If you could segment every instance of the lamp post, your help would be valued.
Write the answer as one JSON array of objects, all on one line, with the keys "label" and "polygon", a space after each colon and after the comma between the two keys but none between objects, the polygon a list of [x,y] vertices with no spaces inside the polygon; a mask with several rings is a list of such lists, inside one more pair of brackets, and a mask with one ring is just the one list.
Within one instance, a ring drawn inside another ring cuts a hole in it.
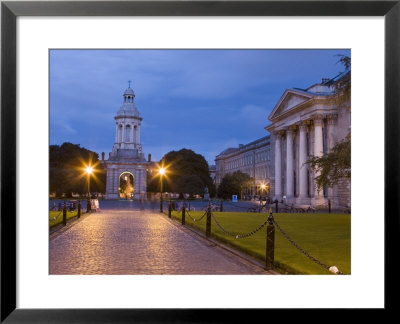
[{"label": "lamp post", "polygon": [[163,191],[163,176],[165,173],[165,169],[161,167],[159,170],[160,180],[160,212],[163,212],[163,199],[162,195]]},{"label": "lamp post", "polygon": [[87,211],[88,213],[91,209],[90,198],[90,176],[93,171],[93,168],[90,166],[89,166],[85,168],[85,170],[87,174],[87,188],[88,192],[87,203]]}]

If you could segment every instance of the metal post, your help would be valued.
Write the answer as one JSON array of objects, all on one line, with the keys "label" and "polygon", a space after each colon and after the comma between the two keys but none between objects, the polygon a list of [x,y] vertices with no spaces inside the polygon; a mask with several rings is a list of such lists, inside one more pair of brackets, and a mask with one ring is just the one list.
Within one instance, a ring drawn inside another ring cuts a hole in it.
[{"label": "metal post", "polygon": [[270,213],[268,219],[267,231],[266,236],[266,270],[270,270],[274,269],[274,253],[275,233],[275,228],[273,222],[272,208],[270,208]]},{"label": "metal post", "polygon": [[276,198],[275,203],[275,212],[278,213],[278,201]]},{"label": "metal post", "polygon": [[185,205],[183,201],[182,204],[182,225],[185,225]]},{"label": "metal post", "polygon": [[163,210],[163,198],[162,194],[163,190],[163,186],[162,175],[160,175],[160,211],[162,214]]},{"label": "metal post", "polygon": [[206,227],[206,236],[208,239],[211,235],[211,209],[210,202],[207,209]]},{"label": "metal post", "polygon": [[79,199],[78,206],[77,217],[80,218],[81,214],[81,202]]},{"label": "metal post", "polygon": [[171,201],[169,201],[168,206],[168,217],[171,218],[172,206]]},{"label": "metal post", "polygon": [[87,199],[87,212],[90,212],[91,210],[91,206],[90,197],[91,199],[90,190],[90,175],[88,172],[87,177],[88,196]]},{"label": "metal post", "polygon": [[65,226],[67,223],[67,210],[66,203],[64,200],[63,209],[63,225]]},{"label": "metal post", "polygon": [[328,212],[331,213],[331,201],[332,200],[328,199]]},{"label": "metal post", "polygon": [[223,212],[223,201],[221,198],[220,205],[220,212]]}]

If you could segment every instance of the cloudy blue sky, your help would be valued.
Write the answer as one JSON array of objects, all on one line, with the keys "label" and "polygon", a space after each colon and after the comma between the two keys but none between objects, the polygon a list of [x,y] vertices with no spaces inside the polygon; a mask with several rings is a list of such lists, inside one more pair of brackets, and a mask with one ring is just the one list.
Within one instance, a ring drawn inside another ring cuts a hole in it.
[{"label": "cloudy blue sky", "polygon": [[50,144],[74,143],[99,153],[111,151],[115,136],[114,116],[122,104],[122,95],[130,80],[136,95],[135,101],[142,117],[141,138],[145,155],[151,153],[154,161],[160,160],[165,153],[183,148],[189,148],[203,155],[210,164],[214,163],[215,156],[226,148],[247,143],[268,134],[263,128],[269,124],[267,117],[285,90],[294,87],[305,88],[326,78],[333,77],[345,69],[338,62],[338,54],[350,55],[350,50],[329,50],[50,50]]}]

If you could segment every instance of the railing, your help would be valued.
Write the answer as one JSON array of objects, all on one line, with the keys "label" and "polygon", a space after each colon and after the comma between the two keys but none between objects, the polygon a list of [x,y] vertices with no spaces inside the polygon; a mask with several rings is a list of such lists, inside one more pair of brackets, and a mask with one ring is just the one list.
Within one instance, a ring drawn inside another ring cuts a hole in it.
[{"label": "railing", "polygon": [[[272,207],[269,207],[269,214],[267,219],[253,230],[246,233],[234,233],[224,228],[214,213],[216,204],[209,203],[204,213],[201,217],[197,218],[192,217],[186,207],[185,203],[182,203],[181,209],[173,211],[171,202],[168,203],[168,216],[169,218],[181,216],[181,222],[184,226],[186,222],[186,214],[194,222],[199,222],[206,216],[206,221],[205,234],[206,238],[211,238],[211,225],[213,220],[220,230],[226,235],[238,239],[251,237],[265,227],[266,227],[266,245],[265,268],[267,270],[274,270],[275,240],[275,229],[276,227],[286,240],[300,252],[312,261],[329,271],[335,274],[344,274],[335,266],[329,266],[314,257],[298,245],[281,227],[273,217]],[[223,207],[222,203],[220,203],[218,211],[222,211]]]},{"label": "railing", "polygon": [[[52,227],[60,225],[57,221],[62,215],[62,220],[61,222],[62,226],[66,226],[69,219],[74,218],[76,217],[78,220],[84,212],[85,213],[82,209],[81,201],[76,202],[71,202],[63,201],[63,203],[58,203],[57,207],[54,205],[51,209],[50,207],[50,212],[53,211],[59,211],[59,213],[55,216],[49,219],[49,221],[53,221],[53,225],[49,226]],[[98,204],[94,203],[93,202],[92,200],[88,200],[86,204],[86,213],[88,213],[92,211],[96,211]],[[67,214],[68,210],[70,212],[76,211],[77,213],[68,219]]]}]

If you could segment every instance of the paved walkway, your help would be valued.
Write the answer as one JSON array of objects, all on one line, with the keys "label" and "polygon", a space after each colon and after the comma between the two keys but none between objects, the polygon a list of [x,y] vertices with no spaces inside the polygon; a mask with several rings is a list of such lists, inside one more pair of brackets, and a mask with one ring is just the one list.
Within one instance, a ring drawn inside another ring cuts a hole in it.
[{"label": "paved walkway", "polygon": [[78,221],[67,230],[53,234],[50,238],[50,274],[269,274],[262,269],[245,260],[186,230],[182,229],[166,217],[156,212],[145,211],[108,210],[98,213],[94,213]]}]

